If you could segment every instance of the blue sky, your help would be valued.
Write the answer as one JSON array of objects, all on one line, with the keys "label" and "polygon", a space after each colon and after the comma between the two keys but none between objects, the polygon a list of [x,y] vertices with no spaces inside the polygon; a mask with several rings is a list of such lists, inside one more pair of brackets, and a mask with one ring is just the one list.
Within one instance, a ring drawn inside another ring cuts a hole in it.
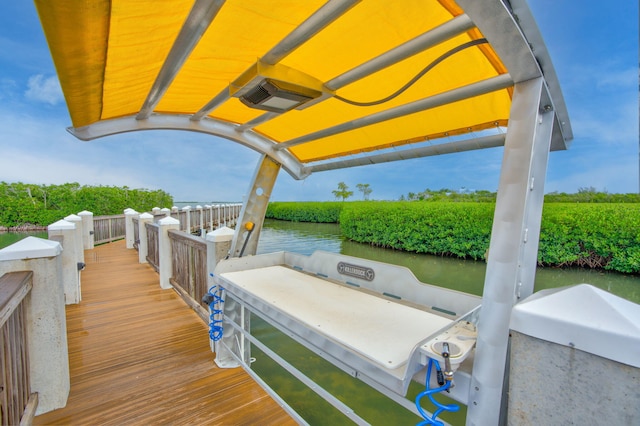
[{"label": "blue sky", "polygon": [[[65,131],[70,121],[34,5],[29,1],[2,2],[0,13],[0,181],[45,184],[72,182],[89,185],[110,185],[166,190],[178,201],[242,200],[259,157],[255,152],[222,139],[184,132],[139,132],[105,138],[87,143],[79,141]],[[531,0],[529,4],[548,47],[561,84],[573,127],[574,139],[569,150],[551,153],[545,191],[574,192],[585,186],[614,193],[638,192],[639,171],[638,42],[638,2],[627,0]],[[355,193],[353,199],[361,198],[355,184],[368,183],[372,189],[372,199],[397,199],[402,195],[427,189],[497,189],[502,148],[315,174],[303,181],[296,181],[283,171],[278,178],[271,200],[331,200],[338,183],[344,181]]]}]

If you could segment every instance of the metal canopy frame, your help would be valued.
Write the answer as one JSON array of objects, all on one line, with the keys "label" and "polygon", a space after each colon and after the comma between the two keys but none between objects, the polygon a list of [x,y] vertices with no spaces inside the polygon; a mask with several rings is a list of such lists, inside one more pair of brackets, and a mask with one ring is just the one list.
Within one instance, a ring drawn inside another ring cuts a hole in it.
[{"label": "metal canopy frame", "polygon": [[[267,112],[243,123],[232,123],[214,119],[207,116],[231,97],[226,88],[191,115],[165,113],[154,111],[183,65],[224,4],[224,0],[212,1],[198,0],[194,4],[139,112],[135,115],[98,121],[87,126],[67,129],[81,140],[90,140],[114,134],[141,130],[168,129],[196,131],[222,137],[240,143],[279,162],[294,179],[303,179],[315,172],[376,163],[382,158],[389,161],[456,151],[462,146],[456,141],[436,140],[439,149],[425,148],[425,143],[415,143],[398,155],[382,155],[375,153],[362,153],[347,161],[341,158],[305,163],[300,162],[288,149],[331,135],[339,134],[363,127],[510,87],[517,83],[544,76],[549,106],[554,112],[554,127],[551,150],[565,149],[572,135],[562,94],[545,47],[524,0],[512,1],[513,9],[499,0],[481,1],[460,0],[464,13],[324,83],[327,92],[335,91],[471,29],[478,28],[506,66],[508,73],[389,109],[283,141],[273,141],[253,129],[281,115],[279,113]],[[259,63],[275,65],[301,45],[352,8],[359,0],[331,0],[259,59]],[[484,136],[480,136],[475,143],[472,136],[464,146],[474,149],[486,147]],[[450,149],[445,146],[450,143],[459,147]],[[513,15],[515,10],[520,14],[517,18]]]},{"label": "metal canopy frame", "polygon": [[[191,114],[164,113],[155,110],[192,51],[224,5],[224,0],[196,0],[150,90],[140,110],[136,113],[67,129],[82,141],[125,132],[167,129],[194,131],[222,137],[243,145],[262,154],[243,206],[232,245],[231,257],[254,254],[270,194],[280,169],[285,169],[294,179],[303,179],[315,172],[505,145],[486,274],[482,306],[478,326],[478,341],[469,389],[467,425],[493,425],[505,420],[501,415],[509,334],[509,318],[513,305],[533,292],[546,169],[549,151],[566,149],[573,136],[560,86],[546,49],[525,0],[456,0],[464,13],[323,83],[325,95],[309,103],[314,104],[328,99],[337,90],[474,28],[481,32],[508,71],[493,77],[338,124],[333,124],[284,141],[275,141],[257,131],[256,127],[281,117],[279,113],[267,112],[241,123],[218,120],[208,116],[232,97],[229,90],[222,90]],[[290,149],[331,135],[342,134],[351,130],[436,107],[453,103],[505,88],[513,88],[510,116],[506,134],[483,135],[462,140],[425,140],[394,150],[393,140],[383,147],[377,146],[374,151],[324,160],[302,162]],[[257,63],[273,66],[357,5],[358,0],[330,0],[259,59]],[[245,227],[249,221],[255,225],[254,235]]]}]

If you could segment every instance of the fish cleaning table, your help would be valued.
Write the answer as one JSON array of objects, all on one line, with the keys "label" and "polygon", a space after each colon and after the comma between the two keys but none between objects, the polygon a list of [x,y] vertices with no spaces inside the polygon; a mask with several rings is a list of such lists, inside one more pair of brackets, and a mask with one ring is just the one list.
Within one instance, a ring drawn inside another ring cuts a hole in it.
[{"label": "fish cleaning table", "polygon": [[452,368],[457,368],[465,359],[475,342],[474,337],[469,335],[481,301],[479,297],[420,282],[406,267],[317,250],[310,256],[287,252],[279,252],[224,260],[217,265],[213,275],[213,283],[224,289],[222,306],[217,307],[223,326],[220,342],[212,342],[217,364],[225,369],[240,365],[251,369],[251,343],[256,346],[301,379],[302,374],[278,356],[277,348],[270,348],[251,333],[251,316],[256,315],[296,341],[350,375],[358,378],[382,392],[390,391],[404,397],[412,380],[416,377],[419,381],[430,357],[442,361],[439,346],[445,341],[450,342]]},{"label": "fish cleaning table", "polygon": [[310,329],[340,344],[384,368],[395,369],[405,365],[416,346],[422,341],[450,325],[452,320],[383,297],[370,294],[280,265],[223,273],[221,277],[246,293],[301,323]]}]

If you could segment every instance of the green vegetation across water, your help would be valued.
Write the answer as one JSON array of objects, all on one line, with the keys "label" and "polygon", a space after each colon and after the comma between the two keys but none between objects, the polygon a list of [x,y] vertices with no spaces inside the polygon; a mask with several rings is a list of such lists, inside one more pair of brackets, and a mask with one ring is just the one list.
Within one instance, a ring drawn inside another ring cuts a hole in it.
[{"label": "green vegetation across water", "polygon": [[[322,202],[312,203],[278,202],[270,203],[267,213],[268,218],[293,221],[322,222],[339,222],[343,236],[353,241],[406,251],[479,260],[485,258],[488,250],[495,203],[434,201],[424,202],[396,202],[372,201],[368,202]],[[636,274],[640,273],[640,203],[546,203],[543,212],[538,259],[539,265],[568,267],[573,266],[603,269]]]},{"label": "green vegetation across water", "polygon": [[124,209],[134,207],[142,211],[150,210],[156,206],[169,206],[173,204],[172,196],[161,190],[133,189],[126,187],[94,186],[82,186],[77,183],[69,183],[61,185],[39,185],[33,184],[0,182],[0,227],[15,227],[28,224],[45,226],[61,219],[71,214],[75,214],[81,211],[90,211],[96,215],[105,215],[122,214]]}]

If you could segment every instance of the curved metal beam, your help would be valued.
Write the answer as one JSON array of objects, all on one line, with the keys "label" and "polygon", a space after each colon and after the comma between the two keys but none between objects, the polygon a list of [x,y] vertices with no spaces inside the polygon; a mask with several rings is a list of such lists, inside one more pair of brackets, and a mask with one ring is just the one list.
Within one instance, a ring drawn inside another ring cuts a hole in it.
[{"label": "curved metal beam", "polygon": [[141,109],[136,118],[140,120],[148,118],[165,93],[186,60],[223,5],[226,0],[197,0],[194,4],[169,53]]},{"label": "curved metal beam", "polygon": [[280,164],[293,178],[298,180],[306,178],[310,173],[293,155],[286,151],[277,151],[273,149],[274,142],[263,136],[254,132],[236,132],[237,125],[231,124],[208,118],[198,121],[193,121],[186,115],[153,114],[147,120],[138,120],[132,115],[110,120],[103,120],[88,126],[77,128],[70,127],[66,130],[80,140],[87,141],[107,136],[129,132],[148,130],[178,130],[198,132],[221,137],[240,144],[269,157]]},{"label": "curved metal beam", "polygon": [[560,133],[554,133],[551,150],[566,149],[569,141],[573,139],[573,135],[565,103],[555,71],[543,39],[525,0],[513,0],[509,2],[514,11],[509,10],[504,1],[481,2],[473,0],[459,0],[458,3],[470,17],[498,55],[512,77],[515,84],[543,76],[548,89]]},{"label": "curved metal beam", "polygon": [[310,173],[331,170],[390,162],[452,153],[483,149],[503,146],[506,138],[505,133],[457,141],[425,146],[417,147],[384,153],[371,155],[345,160],[339,160],[313,165],[307,167]]},{"label": "curved metal beam", "polygon": [[362,0],[331,0],[319,9],[304,22],[295,29],[261,58],[261,61],[267,64],[273,65],[279,62],[288,55],[313,36],[340,17]]}]

